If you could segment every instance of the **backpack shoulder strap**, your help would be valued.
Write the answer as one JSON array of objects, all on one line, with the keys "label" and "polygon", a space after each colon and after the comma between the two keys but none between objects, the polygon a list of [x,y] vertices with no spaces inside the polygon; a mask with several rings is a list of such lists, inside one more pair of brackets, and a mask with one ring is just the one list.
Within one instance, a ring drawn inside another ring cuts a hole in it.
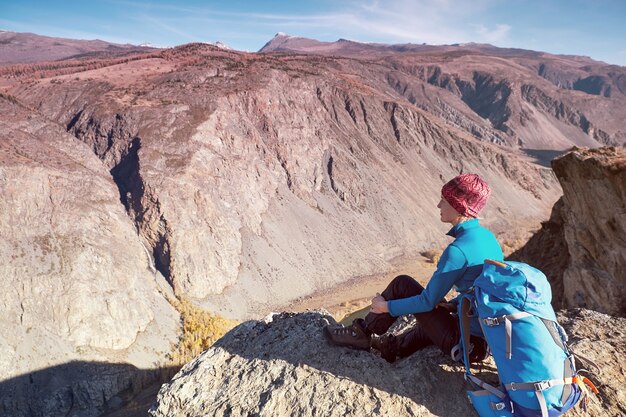
[{"label": "backpack shoulder strap", "polygon": [[467,373],[471,374],[469,357],[470,343],[470,317],[469,313],[471,309],[471,296],[463,296],[460,301],[459,306],[460,334],[462,347],[463,359]]},{"label": "backpack shoulder strap", "polygon": [[460,340],[459,344],[462,352],[464,365],[466,370],[465,377],[466,381],[468,381],[488,392],[495,395],[503,401],[507,398],[503,387],[497,388],[483,381],[472,374],[470,366],[469,354],[471,350],[470,337],[470,323],[472,316],[471,312],[472,310],[473,295],[467,294],[460,297],[459,305],[458,309],[460,325]]}]

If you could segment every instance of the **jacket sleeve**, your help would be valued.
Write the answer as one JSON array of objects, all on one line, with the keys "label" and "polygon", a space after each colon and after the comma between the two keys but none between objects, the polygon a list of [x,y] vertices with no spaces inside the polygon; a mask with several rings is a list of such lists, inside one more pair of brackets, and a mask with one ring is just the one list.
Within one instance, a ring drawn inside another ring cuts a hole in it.
[{"label": "jacket sleeve", "polygon": [[407,298],[388,301],[388,305],[389,313],[395,317],[402,315],[425,312],[433,310],[438,303],[442,301],[458,279],[462,277],[467,267],[467,261],[463,252],[453,245],[449,245],[443,253],[437,266],[437,269],[421,294]]}]

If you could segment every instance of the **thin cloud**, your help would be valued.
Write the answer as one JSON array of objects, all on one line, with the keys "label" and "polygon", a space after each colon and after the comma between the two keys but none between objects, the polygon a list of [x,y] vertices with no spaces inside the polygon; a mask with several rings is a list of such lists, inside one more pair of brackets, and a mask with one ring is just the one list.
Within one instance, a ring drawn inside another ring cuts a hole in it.
[{"label": "thin cloud", "polygon": [[[395,0],[362,2],[358,1],[348,1],[332,3],[332,9],[320,14],[314,14],[219,11],[214,9],[163,3],[157,4],[128,0],[110,0],[110,4],[123,5],[128,8],[141,10],[139,18],[168,32],[190,40],[195,40],[188,28],[209,26],[202,23],[210,23],[214,37],[222,37],[222,33],[234,27],[259,28],[271,27],[273,32],[301,30],[293,35],[317,37],[319,33],[336,33],[337,38],[341,37],[376,42],[400,43],[405,42],[442,44],[467,41],[498,42],[506,38],[511,28],[505,24],[497,25],[494,29],[483,26],[471,26],[464,21],[469,16],[478,14],[493,0],[477,0],[468,5],[464,2],[448,0]],[[164,11],[169,13],[167,19],[160,17]],[[267,33],[265,29],[259,32]]]},{"label": "thin cloud", "polygon": [[491,43],[501,43],[506,41],[511,30],[511,26],[506,24],[499,24],[495,25],[495,28],[491,29],[482,24],[480,25],[474,25],[476,29],[476,33],[479,41]]},{"label": "thin cloud", "polygon": [[137,19],[143,22],[147,22],[150,24],[154,25],[171,33],[178,35],[187,39],[191,41],[198,40],[198,37],[187,32],[181,30],[177,27],[166,23],[160,19],[150,16],[138,16]]}]

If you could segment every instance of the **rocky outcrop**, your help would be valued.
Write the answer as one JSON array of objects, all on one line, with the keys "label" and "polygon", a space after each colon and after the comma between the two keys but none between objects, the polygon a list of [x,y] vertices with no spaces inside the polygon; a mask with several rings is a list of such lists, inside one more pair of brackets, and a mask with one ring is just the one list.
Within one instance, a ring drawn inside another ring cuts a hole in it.
[{"label": "rocky outcrop", "polygon": [[552,98],[536,87],[531,85],[522,85],[521,90],[523,99],[531,104],[535,107],[550,115],[571,125],[575,126],[596,140],[600,143],[607,145],[615,144],[607,133],[597,128],[587,119],[585,115],[572,109],[566,104]]},{"label": "rocky outcrop", "polygon": [[607,97],[626,94],[625,76],[618,67],[612,66],[606,66],[602,71],[594,72],[591,66],[587,65],[579,68],[571,68],[565,69],[554,63],[543,63],[538,64],[537,70],[538,74],[551,82],[560,88],[577,90],[589,94]]},{"label": "rocky outcrop", "polygon": [[[188,364],[167,384],[161,388],[156,405],[150,410],[153,417],[176,417],[201,415],[224,416],[367,416],[371,415],[390,416],[404,415],[419,416],[468,416],[474,413],[464,394],[467,387],[463,377],[463,367],[433,348],[428,348],[392,364],[372,353],[331,346],[323,337],[322,328],[335,320],[323,312],[309,312],[300,314],[277,313],[261,321],[245,322],[226,335],[211,348]],[[589,411],[594,416],[618,416],[626,411],[622,386],[626,382],[622,360],[626,350],[624,339],[625,318],[614,318],[587,310],[573,310],[561,313],[560,319],[571,336],[570,341],[575,353],[587,356],[600,367],[592,378],[600,385],[601,395],[592,399]],[[494,363],[489,361],[475,370],[493,378]],[[578,408],[567,415],[584,416]]]},{"label": "rocky outcrop", "polygon": [[603,148],[596,150],[575,150],[553,161],[553,168],[562,186],[564,193],[563,215],[564,233],[571,260],[563,275],[566,306],[580,306],[611,314],[626,315],[626,210],[626,151],[619,148]]},{"label": "rocky outcrop", "polygon": [[614,315],[626,316],[626,241],[623,234],[626,228],[626,151],[619,148],[601,148],[596,150],[576,149],[554,160],[552,164],[565,193],[554,207],[549,221],[544,222],[540,230],[519,250],[511,255],[511,259],[529,263],[544,271],[551,282],[554,296],[553,305],[564,308],[583,307]]},{"label": "rocky outcrop", "polygon": [[17,103],[0,98],[0,234],[0,251],[3,261],[0,266],[0,303],[3,313],[0,323],[0,414],[14,416],[96,416],[103,410],[104,403],[120,392],[153,380],[157,375],[139,371],[164,365],[178,332],[178,314],[168,303],[163,291],[168,291],[162,277],[152,271],[151,260],[119,202],[117,189],[103,165],[88,148],[58,126]]}]

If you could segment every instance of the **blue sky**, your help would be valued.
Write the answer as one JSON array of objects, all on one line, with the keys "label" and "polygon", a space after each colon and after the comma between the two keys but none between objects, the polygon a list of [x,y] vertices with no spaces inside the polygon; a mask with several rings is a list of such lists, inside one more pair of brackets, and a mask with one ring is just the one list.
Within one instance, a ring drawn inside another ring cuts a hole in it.
[{"label": "blue sky", "polygon": [[134,0],[54,1],[0,0],[0,29],[18,32],[30,32],[50,36],[84,39],[100,39],[112,42],[137,44],[148,42],[156,46],[172,46],[195,41],[214,42],[219,40],[236,49],[256,51],[278,32],[328,41],[344,38],[365,42],[442,44],[471,42],[490,43],[497,46],[524,48],[562,54],[584,55],[613,64],[626,65],[626,0],[329,0],[308,1],[290,0],[154,1]]}]

